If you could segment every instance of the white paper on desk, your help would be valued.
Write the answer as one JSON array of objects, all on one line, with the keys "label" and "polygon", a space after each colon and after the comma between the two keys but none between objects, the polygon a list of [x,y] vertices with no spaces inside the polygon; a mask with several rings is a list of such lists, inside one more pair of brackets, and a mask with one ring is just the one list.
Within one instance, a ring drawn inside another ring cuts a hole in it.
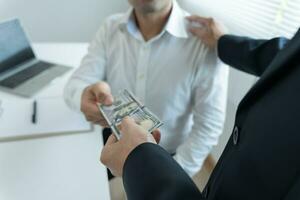
[{"label": "white paper on desk", "polygon": [[37,123],[35,124],[32,123],[33,106],[33,100],[28,100],[24,99],[18,100],[8,100],[2,99],[2,104],[3,112],[1,117],[0,115],[0,139],[6,138],[17,137],[35,136],[49,134],[53,134],[79,132],[86,132],[91,130],[91,124],[87,122],[81,114],[75,112],[68,108],[64,101],[62,97],[55,97],[53,98],[43,98],[37,99]]}]

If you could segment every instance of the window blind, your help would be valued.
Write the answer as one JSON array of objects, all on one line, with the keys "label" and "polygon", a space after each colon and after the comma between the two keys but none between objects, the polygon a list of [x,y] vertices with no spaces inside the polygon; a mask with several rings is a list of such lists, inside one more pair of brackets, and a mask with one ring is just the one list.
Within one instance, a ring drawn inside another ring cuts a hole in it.
[{"label": "window blind", "polygon": [[183,5],[183,7],[188,9],[191,13],[204,16],[212,16],[226,25],[232,34],[235,34],[249,36],[256,38],[271,38],[277,36],[284,36],[290,38],[293,36],[300,27],[300,0],[178,0],[179,3]]}]

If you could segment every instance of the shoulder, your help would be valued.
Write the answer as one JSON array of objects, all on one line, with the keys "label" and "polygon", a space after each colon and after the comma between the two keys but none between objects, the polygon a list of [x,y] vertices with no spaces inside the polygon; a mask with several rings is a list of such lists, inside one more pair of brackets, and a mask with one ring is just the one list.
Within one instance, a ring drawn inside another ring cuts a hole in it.
[{"label": "shoulder", "polygon": [[222,83],[226,84],[227,81],[229,76],[229,67],[223,63],[221,61],[218,57],[216,49],[212,49],[204,45],[202,50],[201,53],[202,54],[199,58],[198,63],[199,63],[196,75],[196,85],[202,85],[202,87],[209,88],[216,83]]},{"label": "shoulder", "polygon": [[126,17],[127,15],[127,13],[116,13],[118,14],[111,15],[104,20],[104,25],[115,26],[120,25]]},{"label": "shoulder", "polygon": [[125,13],[119,13],[110,16],[105,19],[104,20],[98,29],[97,34],[104,33],[106,33],[107,34],[116,32],[120,26],[120,25],[124,20],[125,19],[127,14]]}]

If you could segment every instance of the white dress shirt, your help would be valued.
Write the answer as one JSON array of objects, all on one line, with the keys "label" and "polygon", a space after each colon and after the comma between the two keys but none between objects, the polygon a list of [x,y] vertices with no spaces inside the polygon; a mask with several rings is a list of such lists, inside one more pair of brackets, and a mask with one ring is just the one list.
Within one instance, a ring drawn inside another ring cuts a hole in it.
[{"label": "white dress shirt", "polygon": [[161,119],[164,124],[161,128],[162,137],[160,145],[170,153],[176,153],[175,159],[190,176],[194,175],[201,167],[205,159],[214,145],[218,144],[218,138],[222,132],[225,117],[228,77],[228,67],[220,63],[216,54],[216,50],[212,50],[207,47],[197,38],[189,34],[187,28],[187,22],[185,18],[189,14],[180,8],[174,0],[172,12],[165,27],[161,33],[154,38],[146,42],[140,32],[135,22],[132,8],[126,14],[120,14],[109,17],[102,26],[91,43],[87,54],[82,61],[80,68],[73,74],[65,89],[65,98],[68,105],[74,109],[80,110],[81,96],[84,88],[99,81],[105,81],[110,85],[113,95],[126,88],[130,91],[154,113]]}]

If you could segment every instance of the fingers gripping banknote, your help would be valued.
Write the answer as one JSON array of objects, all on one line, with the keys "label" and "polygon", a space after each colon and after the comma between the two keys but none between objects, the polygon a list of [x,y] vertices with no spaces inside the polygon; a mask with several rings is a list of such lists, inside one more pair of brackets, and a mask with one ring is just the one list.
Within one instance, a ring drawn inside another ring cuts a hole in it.
[{"label": "fingers gripping banknote", "polygon": [[163,124],[158,117],[154,115],[151,111],[138,101],[136,97],[127,90],[123,90],[114,98],[115,100],[111,106],[97,105],[100,111],[117,138],[120,139],[121,134],[118,128],[121,122],[124,117],[128,116],[134,119],[136,123],[142,126],[146,130],[150,133],[156,129],[163,125]]}]

